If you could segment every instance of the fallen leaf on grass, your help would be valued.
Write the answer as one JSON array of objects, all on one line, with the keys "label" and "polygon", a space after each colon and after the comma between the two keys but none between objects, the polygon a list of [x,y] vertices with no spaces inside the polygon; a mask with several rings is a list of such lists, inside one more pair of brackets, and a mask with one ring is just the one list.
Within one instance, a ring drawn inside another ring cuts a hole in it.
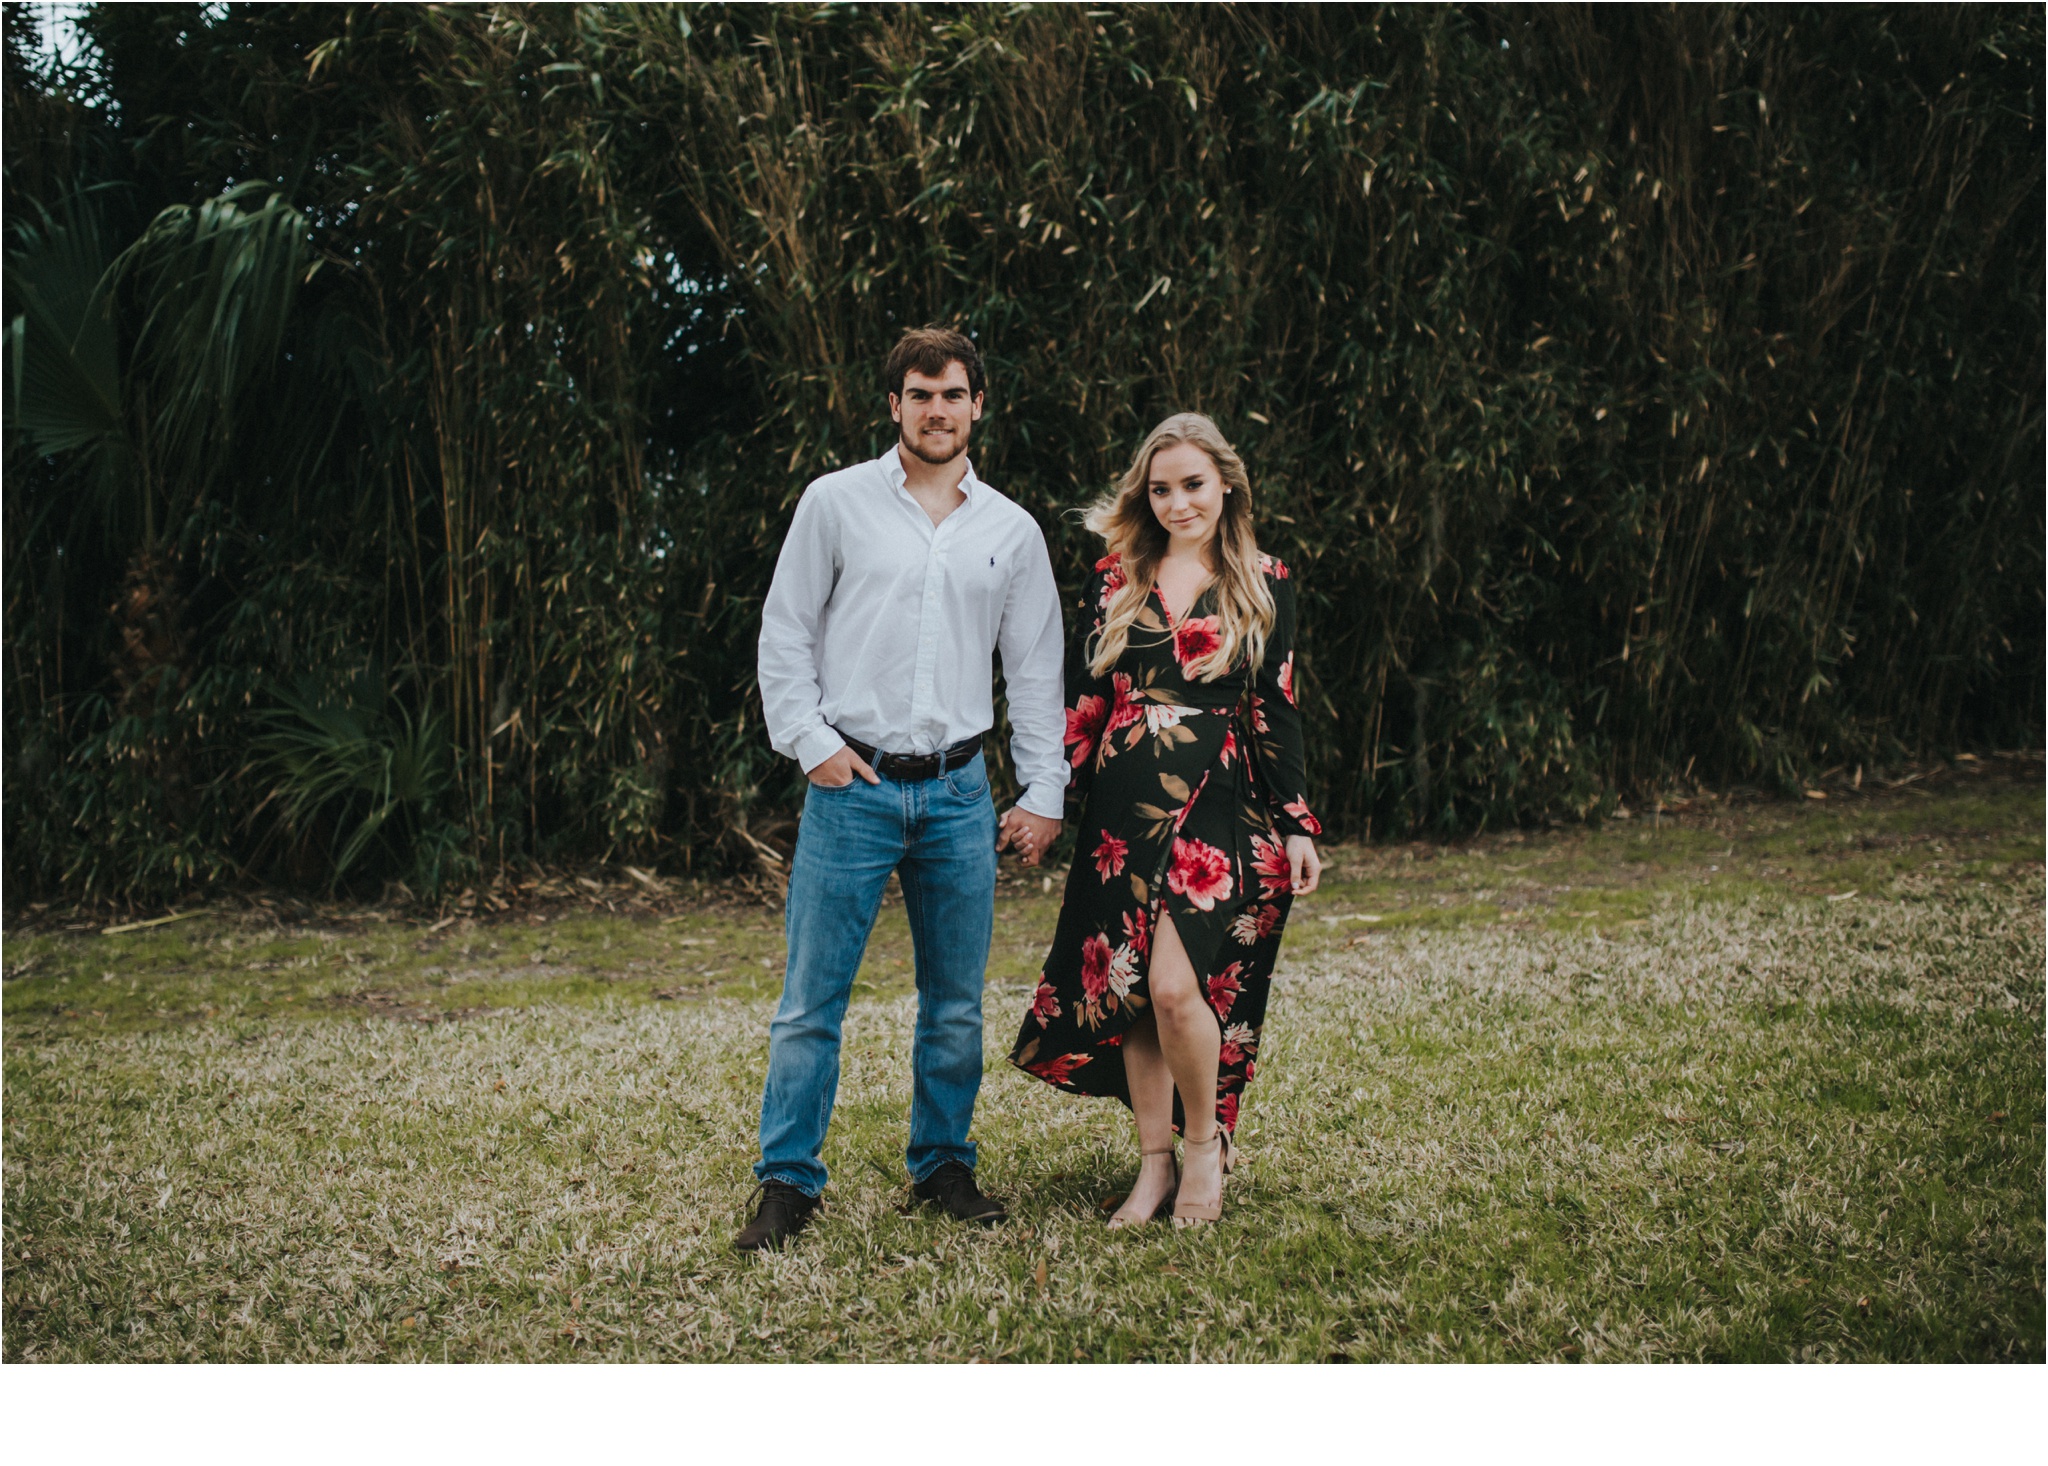
[{"label": "fallen leaf on grass", "polygon": [[1033,1279],[1041,1293],[1047,1290],[1048,1283],[1048,1266],[1045,1260],[1041,1259],[1034,1270]]}]

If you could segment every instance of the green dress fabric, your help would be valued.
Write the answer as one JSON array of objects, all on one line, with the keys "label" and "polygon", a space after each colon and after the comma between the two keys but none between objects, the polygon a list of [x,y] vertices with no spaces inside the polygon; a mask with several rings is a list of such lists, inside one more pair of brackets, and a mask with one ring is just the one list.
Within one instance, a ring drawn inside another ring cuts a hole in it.
[{"label": "green dress fabric", "polygon": [[1162,910],[1170,915],[1222,1030],[1216,1120],[1234,1130],[1244,1089],[1254,1075],[1270,980],[1292,900],[1284,837],[1321,833],[1305,797],[1303,744],[1294,688],[1295,589],[1285,564],[1260,557],[1277,612],[1260,667],[1240,666],[1212,681],[1192,680],[1185,670],[1219,644],[1212,588],[1175,623],[1157,591],[1132,628],[1125,653],[1103,677],[1086,672],[1085,650],[1110,599],[1124,582],[1120,560],[1112,554],[1097,564],[1082,606],[1093,620],[1081,641],[1065,739],[1074,774],[1069,792],[1080,804],[1076,849],[1052,946],[1010,1062],[1065,1091],[1130,1101],[1120,1043],[1147,1003],[1150,938]]}]

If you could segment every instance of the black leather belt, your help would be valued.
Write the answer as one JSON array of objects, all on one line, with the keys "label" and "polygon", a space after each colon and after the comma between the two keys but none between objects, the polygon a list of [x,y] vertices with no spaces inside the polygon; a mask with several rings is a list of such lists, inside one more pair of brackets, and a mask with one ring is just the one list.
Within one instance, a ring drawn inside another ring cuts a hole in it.
[{"label": "black leather belt", "polygon": [[937,752],[920,755],[880,753],[874,748],[835,729],[848,747],[880,775],[902,783],[929,779],[963,766],[982,751],[986,734],[976,734]]}]

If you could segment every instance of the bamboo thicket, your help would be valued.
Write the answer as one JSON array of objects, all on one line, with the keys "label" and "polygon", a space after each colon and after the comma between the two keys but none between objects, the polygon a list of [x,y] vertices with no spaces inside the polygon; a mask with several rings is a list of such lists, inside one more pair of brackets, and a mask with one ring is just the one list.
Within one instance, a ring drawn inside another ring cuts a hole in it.
[{"label": "bamboo thicket", "polygon": [[1255,476],[1262,538],[1300,577],[1313,782],[1330,822],[1357,836],[1593,816],[1626,791],[1683,780],[1797,785],[1827,770],[2040,738],[2042,682],[2042,15],[2032,7],[884,7],[90,6],[88,63],[67,73],[37,59],[24,11],[8,10],[8,373],[6,827],[11,868],[34,888],[143,896],[231,878],[381,875],[432,888],[516,861],[624,858],[719,870],[785,829],[797,779],[767,750],[751,676],[759,604],[792,503],[807,479],[888,442],[877,364],[903,326],[944,319],[977,337],[992,373],[977,467],[1040,518],[1070,590],[1095,557],[1075,518],[1159,416],[1192,407],[1222,422]]}]

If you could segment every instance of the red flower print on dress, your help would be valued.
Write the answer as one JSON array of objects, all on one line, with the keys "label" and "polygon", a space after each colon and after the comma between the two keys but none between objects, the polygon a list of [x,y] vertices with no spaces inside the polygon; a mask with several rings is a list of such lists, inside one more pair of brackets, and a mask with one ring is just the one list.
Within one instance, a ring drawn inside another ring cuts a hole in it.
[{"label": "red flower print on dress", "polygon": [[1114,702],[1108,717],[1105,736],[1112,735],[1123,728],[1144,722],[1144,709],[1140,702],[1132,696],[1132,681],[1129,675],[1119,672],[1113,676]]},{"label": "red flower print on dress", "polygon": [[1025,1066],[1027,1071],[1054,1084],[1063,1084],[1069,1082],[1073,1071],[1091,1061],[1091,1056],[1083,1053],[1069,1053],[1057,1056],[1051,1059]]},{"label": "red flower print on dress", "polygon": [[1090,1003],[1101,999],[1109,988],[1109,972],[1112,954],[1110,946],[1104,936],[1098,933],[1088,937],[1081,946],[1081,975],[1084,992]]},{"label": "red flower print on dress", "polygon": [[1253,1034],[1249,1024],[1237,1023],[1229,1026],[1223,1035],[1219,1055],[1219,1063],[1226,1067],[1236,1065],[1246,1057],[1247,1047],[1253,1043]]},{"label": "red flower print on dress", "polygon": [[1107,716],[1107,704],[1101,696],[1083,694],[1077,700],[1075,706],[1066,711],[1065,743],[1069,750],[1068,757],[1071,767],[1080,768],[1092,758]]},{"label": "red flower print on dress", "polygon": [[1104,830],[1094,853],[1094,862],[1100,878],[1105,882],[1123,872],[1129,844]]},{"label": "red flower print on dress", "polygon": [[1229,859],[1222,850],[1198,840],[1175,839],[1168,882],[1169,890],[1186,896],[1195,907],[1205,911],[1213,910],[1216,900],[1228,900],[1234,890]]},{"label": "red flower print on dress", "polygon": [[1292,870],[1282,842],[1255,835],[1252,838],[1255,858],[1254,869],[1258,873],[1263,894],[1272,895],[1287,893],[1292,890]]},{"label": "red flower print on dress", "polygon": [[1284,563],[1272,555],[1262,552],[1259,557],[1259,563],[1262,571],[1276,579],[1285,580],[1289,578],[1290,572]]},{"label": "red flower print on dress", "polygon": [[1234,1092],[1219,1096],[1217,1123],[1225,1130],[1234,1131],[1238,1120],[1240,1104],[1240,1096]]},{"label": "red flower print on dress", "polygon": [[1291,706],[1296,704],[1296,697],[1293,687],[1294,655],[1291,650],[1280,666],[1277,676],[1277,683],[1283,695]]},{"label": "red flower print on dress", "polygon": [[1094,568],[1104,576],[1103,586],[1099,594],[1097,608],[1106,608],[1109,602],[1126,583],[1120,555],[1111,553],[1098,561]]},{"label": "red flower print on dress", "polygon": [[1227,728],[1224,740],[1218,753],[1218,762],[1221,767],[1228,769],[1239,752],[1233,729]]},{"label": "red flower print on dress", "polygon": [[1226,1020],[1230,1009],[1242,988],[1239,979],[1242,963],[1234,963],[1210,978],[1207,985],[1208,1002],[1221,1021]]},{"label": "red flower print on dress", "polygon": [[1319,835],[1324,833],[1319,821],[1309,809],[1304,798],[1298,798],[1282,806],[1285,812],[1294,818],[1309,835]]},{"label": "red flower print on dress", "polygon": [[1138,955],[1147,952],[1149,945],[1149,916],[1145,908],[1124,912],[1122,920],[1127,944]]},{"label": "red flower print on dress", "polygon": [[1269,733],[1271,729],[1265,714],[1264,700],[1254,693],[1251,699],[1251,718],[1254,731],[1260,733]]},{"label": "red flower print on dress", "polygon": [[1047,1027],[1050,1019],[1059,1017],[1062,1011],[1057,999],[1055,989],[1050,982],[1043,980],[1043,973],[1042,980],[1036,991],[1030,1012],[1041,1028]]},{"label": "red flower print on dress", "polygon": [[1174,654],[1184,671],[1218,650],[1222,646],[1219,617],[1213,615],[1205,617],[1185,617],[1174,631]]},{"label": "red flower print on dress", "polygon": [[1230,936],[1241,945],[1251,946],[1268,937],[1280,922],[1282,912],[1276,904],[1249,906],[1234,919],[1229,929]]}]

